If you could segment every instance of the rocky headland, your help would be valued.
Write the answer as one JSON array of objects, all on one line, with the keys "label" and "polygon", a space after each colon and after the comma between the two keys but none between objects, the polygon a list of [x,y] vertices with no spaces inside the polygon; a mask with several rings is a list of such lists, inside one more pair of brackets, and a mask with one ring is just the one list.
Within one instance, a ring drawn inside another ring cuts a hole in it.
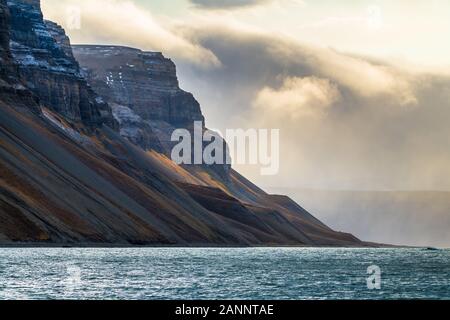
[{"label": "rocky headland", "polygon": [[269,195],[228,166],[178,166],[168,156],[171,146],[170,135],[174,128],[191,128],[193,121],[204,121],[200,106],[193,95],[180,89],[174,63],[160,53],[146,52],[136,49],[112,46],[72,46],[63,29],[53,22],[44,21],[38,0],[0,0],[0,239],[0,245],[117,246],[140,245],[215,246],[370,246],[349,234],[335,231],[325,225],[288,197]]}]

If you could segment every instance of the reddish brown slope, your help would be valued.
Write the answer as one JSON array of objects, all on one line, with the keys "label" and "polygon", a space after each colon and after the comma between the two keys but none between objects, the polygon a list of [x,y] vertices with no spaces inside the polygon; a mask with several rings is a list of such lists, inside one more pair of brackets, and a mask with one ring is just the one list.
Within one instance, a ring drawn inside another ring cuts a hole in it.
[{"label": "reddish brown slope", "polygon": [[[71,244],[89,244],[96,243],[116,245],[124,244],[233,245],[314,245],[327,244],[328,239],[321,243],[321,234],[317,235],[317,241],[300,229],[306,226],[300,215],[292,211],[243,203],[222,189],[190,184],[182,184],[164,171],[165,165],[125,140],[109,129],[98,130],[94,137],[86,137],[83,144],[76,143],[72,137],[47,121],[44,117],[28,111],[27,106],[18,101],[0,102],[0,220],[0,238],[3,243],[21,242]],[[331,234],[335,244],[360,244],[324,228],[324,235]],[[186,172],[185,179],[190,174],[180,167],[179,172]],[[121,157],[115,155],[120,149]]]}]

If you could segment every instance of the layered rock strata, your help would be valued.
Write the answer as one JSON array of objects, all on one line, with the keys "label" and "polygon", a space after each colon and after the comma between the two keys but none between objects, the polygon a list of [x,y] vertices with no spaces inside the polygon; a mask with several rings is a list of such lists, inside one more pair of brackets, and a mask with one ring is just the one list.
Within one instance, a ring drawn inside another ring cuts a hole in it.
[{"label": "layered rock strata", "polygon": [[19,74],[23,82],[39,99],[41,104],[62,115],[67,119],[76,122],[80,122],[90,128],[99,127],[104,123],[114,128],[116,125],[108,105],[102,102],[90,87],[80,73],[79,67],[70,50],[70,43],[63,29],[56,24],[44,21],[39,1],[23,0],[8,0],[7,4],[10,12],[10,47],[13,58],[18,67]]},{"label": "layered rock strata", "polygon": [[[199,104],[192,94],[180,89],[176,71],[176,67],[172,60],[165,58],[160,52],[145,52],[137,49],[119,46],[107,46],[85,45],[83,46],[73,46],[74,55],[82,67],[83,74],[95,91],[111,105],[114,115],[121,125],[121,134],[146,150],[154,150],[161,152],[170,158],[172,149],[175,143],[170,139],[175,129],[188,129],[194,135],[194,122],[202,123],[205,131],[204,118]],[[207,166],[226,179],[229,174],[230,167],[224,154],[222,164]]]}]

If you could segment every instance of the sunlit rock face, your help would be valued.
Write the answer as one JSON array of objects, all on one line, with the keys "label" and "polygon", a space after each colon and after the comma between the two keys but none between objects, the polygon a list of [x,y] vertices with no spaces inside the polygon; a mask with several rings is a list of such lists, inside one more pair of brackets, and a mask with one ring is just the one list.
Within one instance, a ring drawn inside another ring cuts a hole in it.
[{"label": "sunlit rock face", "polygon": [[9,8],[11,29],[10,36],[10,46],[12,55],[19,69],[19,73],[24,84],[28,88],[40,99],[40,103],[63,116],[67,119],[76,122],[81,122],[85,125],[92,128],[99,127],[105,123],[113,128],[117,126],[108,105],[99,101],[96,95],[81,76],[78,64],[74,58],[70,49],[70,42],[62,28],[54,23],[44,21],[39,1],[11,0],[7,2]]},{"label": "sunlit rock face", "polygon": [[[192,94],[180,89],[176,71],[176,67],[172,60],[165,58],[160,52],[146,52],[128,47],[114,46],[82,45],[84,46],[73,46],[73,52],[82,69],[83,75],[98,94],[112,107],[114,115],[120,124],[122,135],[140,146],[145,150],[153,149],[163,153],[170,157],[172,149],[175,143],[171,141],[171,135],[175,129],[187,129],[192,132],[196,121],[201,122],[204,129],[204,118],[199,104]],[[223,177],[227,177],[231,166],[226,164],[209,166]]]}]

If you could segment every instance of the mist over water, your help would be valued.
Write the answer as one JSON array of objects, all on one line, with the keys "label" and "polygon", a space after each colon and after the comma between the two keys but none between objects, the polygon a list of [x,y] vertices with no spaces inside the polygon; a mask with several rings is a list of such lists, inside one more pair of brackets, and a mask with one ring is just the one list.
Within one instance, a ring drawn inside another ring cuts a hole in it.
[{"label": "mist over water", "polygon": [[283,188],[272,188],[268,190],[275,193],[288,194],[306,209],[335,230],[350,232],[361,239],[368,241],[401,245],[420,246],[450,247],[450,192],[416,191],[404,192],[386,191],[341,191]]}]

